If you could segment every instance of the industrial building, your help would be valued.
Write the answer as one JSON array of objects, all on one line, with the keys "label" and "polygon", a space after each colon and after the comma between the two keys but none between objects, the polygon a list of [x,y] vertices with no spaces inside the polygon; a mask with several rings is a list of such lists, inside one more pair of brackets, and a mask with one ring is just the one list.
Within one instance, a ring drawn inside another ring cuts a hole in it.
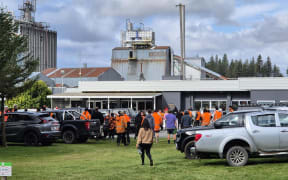
[{"label": "industrial building", "polygon": [[[121,32],[122,36],[121,45],[123,46],[114,48],[112,51],[111,67],[118,71],[124,79],[128,81],[143,80],[149,81],[152,80],[168,80],[183,79],[181,76],[181,57],[174,54],[173,49],[168,46],[157,46],[155,43],[155,32],[153,32],[151,28],[145,28],[144,24],[139,24],[142,26],[134,28],[133,23],[128,20],[126,26],[126,31]],[[219,79],[222,75],[220,75],[205,68],[205,64],[204,60],[199,57],[192,58],[186,58],[184,65],[185,75],[184,79],[202,79],[206,79],[206,75],[213,78]]]},{"label": "industrial building", "polygon": [[39,59],[39,64],[36,70],[38,73],[48,68],[57,68],[57,32],[53,30],[49,29],[49,25],[47,23],[37,22],[35,20],[36,4],[36,0],[24,0],[23,5],[18,8],[21,12],[21,17],[16,20],[19,24],[19,34],[26,36],[28,39],[28,48],[30,55],[34,57],[35,59]]},{"label": "industrial building", "polygon": [[195,109],[196,107],[212,109],[217,106],[227,110],[229,105],[235,105],[233,106],[254,104],[271,105],[278,103],[288,104],[288,78],[280,77],[278,78],[274,77],[272,78],[241,78],[233,80],[171,80],[149,81],[79,81],[79,88],[68,88],[65,93],[48,96],[51,99],[52,107],[75,107],[76,104],[84,107],[117,108],[115,107],[132,108],[136,110],[158,109],[162,109],[166,107],[175,107],[180,110],[191,108]]}]

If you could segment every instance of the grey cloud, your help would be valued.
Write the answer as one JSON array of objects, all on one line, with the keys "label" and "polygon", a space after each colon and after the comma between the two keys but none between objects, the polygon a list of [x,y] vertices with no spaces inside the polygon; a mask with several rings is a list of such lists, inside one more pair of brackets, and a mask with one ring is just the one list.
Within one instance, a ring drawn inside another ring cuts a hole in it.
[{"label": "grey cloud", "polygon": [[264,42],[265,43],[273,43],[284,42],[288,42],[288,13],[284,13],[286,14],[280,14],[276,16],[272,17],[267,17],[265,18],[263,23],[262,23],[257,27],[257,31],[255,33],[256,38],[260,41]]},{"label": "grey cloud", "polygon": [[224,1],[226,0],[200,0],[202,1],[196,0],[156,0],[158,1],[152,0],[112,0],[108,1],[102,2],[102,8],[100,9],[100,13],[107,16],[123,16],[125,17],[130,16],[130,17],[158,15],[160,14],[165,15],[178,12],[178,9],[176,8],[176,4],[181,3],[186,5],[186,12],[196,16],[205,17],[211,17],[215,18],[219,22],[226,22],[230,21],[230,17],[234,10],[234,0]]}]

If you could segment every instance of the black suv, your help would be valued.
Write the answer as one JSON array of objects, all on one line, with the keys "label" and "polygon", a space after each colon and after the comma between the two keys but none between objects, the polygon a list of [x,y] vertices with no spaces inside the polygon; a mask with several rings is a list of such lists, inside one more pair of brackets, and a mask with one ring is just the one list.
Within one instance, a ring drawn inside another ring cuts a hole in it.
[{"label": "black suv", "polygon": [[[8,142],[23,142],[27,145],[31,146],[35,146],[40,144],[45,145],[50,145],[57,140],[60,135],[60,131],[59,130],[60,126],[58,122],[45,113],[20,112],[9,113],[5,114],[7,119],[6,126],[6,137]],[[1,127],[0,129],[0,138],[2,136]]]}]

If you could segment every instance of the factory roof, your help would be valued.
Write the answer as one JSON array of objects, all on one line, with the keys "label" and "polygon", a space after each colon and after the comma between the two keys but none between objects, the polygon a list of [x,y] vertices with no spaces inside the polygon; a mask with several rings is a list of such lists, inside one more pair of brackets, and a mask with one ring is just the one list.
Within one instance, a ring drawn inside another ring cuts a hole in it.
[{"label": "factory roof", "polygon": [[[60,68],[58,69],[54,68],[50,68],[43,71],[42,70],[42,74],[43,74],[50,78],[62,78],[60,77],[68,78],[87,77],[97,77],[108,70],[112,68],[110,67],[96,67],[92,68]],[[64,74],[60,73],[64,70]]]},{"label": "factory roof", "polygon": [[[148,49],[168,49],[171,47],[169,46],[153,46],[155,47],[147,48]],[[117,47],[113,48],[113,50],[129,50],[133,48],[130,47]]]},{"label": "factory roof", "polygon": [[263,90],[287,90],[288,86],[287,82],[288,78],[284,77],[274,77],[268,78],[261,77],[257,78],[241,78],[233,80],[172,80],[150,81],[80,81],[79,84],[78,92],[89,92],[93,93],[98,92],[166,92],[189,91],[240,91]]}]

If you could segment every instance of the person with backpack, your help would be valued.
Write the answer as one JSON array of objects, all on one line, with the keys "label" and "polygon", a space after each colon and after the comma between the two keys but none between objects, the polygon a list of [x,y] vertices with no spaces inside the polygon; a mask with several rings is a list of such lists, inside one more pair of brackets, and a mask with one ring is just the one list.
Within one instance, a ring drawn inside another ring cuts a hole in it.
[{"label": "person with backpack", "polygon": [[152,147],[153,141],[153,131],[147,118],[145,118],[143,122],[143,124],[139,131],[138,137],[137,140],[136,148],[141,150],[141,157],[142,165],[144,165],[144,164],[145,152],[150,161],[150,166],[153,166],[153,162],[152,157],[150,152]]}]

